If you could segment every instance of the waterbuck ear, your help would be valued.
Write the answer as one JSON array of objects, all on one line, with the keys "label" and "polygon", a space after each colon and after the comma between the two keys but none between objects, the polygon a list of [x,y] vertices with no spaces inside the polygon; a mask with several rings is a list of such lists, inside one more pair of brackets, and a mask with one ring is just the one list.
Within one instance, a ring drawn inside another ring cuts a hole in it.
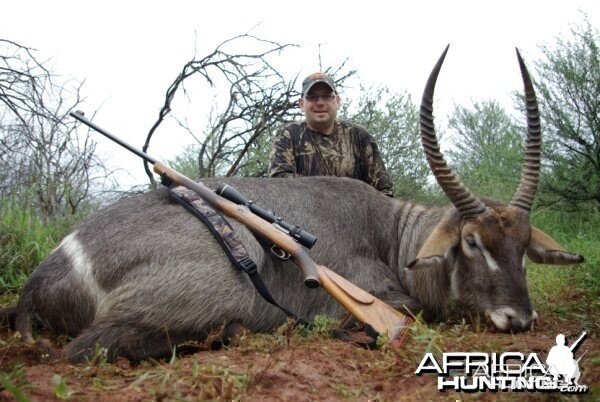
[{"label": "waterbuck ear", "polygon": [[440,222],[435,227],[420,249],[415,259],[406,266],[410,269],[417,269],[434,266],[438,266],[444,262],[446,251],[460,242],[460,220],[453,214],[446,214]]},{"label": "waterbuck ear", "polygon": [[530,243],[526,251],[527,256],[534,262],[542,264],[563,265],[574,264],[583,262],[584,260],[583,256],[569,253],[547,234],[531,225],[531,238]]},{"label": "waterbuck ear", "polygon": [[406,268],[412,270],[416,270],[434,267],[438,267],[444,264],[444,257],[437,255],[428,257],[418,258],[409,263]]}]

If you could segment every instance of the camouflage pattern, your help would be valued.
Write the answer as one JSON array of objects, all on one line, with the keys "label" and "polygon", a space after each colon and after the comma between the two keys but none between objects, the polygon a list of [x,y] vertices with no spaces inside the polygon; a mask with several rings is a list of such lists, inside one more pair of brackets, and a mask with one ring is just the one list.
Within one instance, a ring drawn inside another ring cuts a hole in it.
[{"label": "camouflage pattern", "polygon": [[390,175],[386,170],[377,146],[370,134],[361,126],[348,122],[336,120],[333,132],[328,136],[310,129],[305,122],[299,123],[291,123],[278,130],[270,156],[269,177],[324,176],[335,176],[355,178],[364,181],[388,196],[392,196],[393,185]]},{"label": "camouflage pattern", "polygon": [[232,227],[223,215],[217,211],[195,192],[183,186],[178,186],[168,190],[173,194],[182,199],[203,216],[201,219],[207,226],[220,243],[230,260],[238,269],[242,269],[241,262],[249,259],[249,255],[245,247]]},{"label": "camouflage pattern", "polygon": [[305,79],[302,84],[302,95],[306,95],[315,84],[320,83],[324,83],[328,85],[334,92],[337,92],[334,81],[330,76],[321,72],[317,72],[312,74]]}]

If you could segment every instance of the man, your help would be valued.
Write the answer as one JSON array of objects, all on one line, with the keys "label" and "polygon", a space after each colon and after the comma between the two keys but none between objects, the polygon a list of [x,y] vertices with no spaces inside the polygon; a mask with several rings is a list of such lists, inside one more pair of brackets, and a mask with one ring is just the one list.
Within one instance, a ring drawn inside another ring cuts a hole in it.
[{"label": "man", "polygon": [[336,90],[334,80],[326,74],[319,72],[307,76],[302,85],[302,96],[298,103],[305,115],[305,121],[288,124],[278,131],[270,156],[269,177],[323,176],[338,176],[355,178],[370,184],[385,195],[392,196],[392,181],[381,158],[377,145],[367,130],[359,125],[337,119],[337,112],[340,105],[340,98]]},{"label": "man", "polygon": [[548,354],[546,361],[549,373],[553,376],[554,381],[558,381],[559,375],[563,376],[567,384],[577,384],[581,374],[578,366],[578,362],[574,358],[573,351],[577,345],[587,334],[585,331],[580,338],[570,346],[566,346],[566,340],[564,334],[558,334],[556,337],[556,345],[551,348]]}]

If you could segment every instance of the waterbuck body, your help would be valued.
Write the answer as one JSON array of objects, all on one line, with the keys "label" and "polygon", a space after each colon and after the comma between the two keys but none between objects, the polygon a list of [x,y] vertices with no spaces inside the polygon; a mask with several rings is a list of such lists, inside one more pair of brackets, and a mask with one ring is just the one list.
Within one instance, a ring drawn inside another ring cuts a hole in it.
[{"label": "waterbuck body", "polygon": [[[230,184],[261,207],[279,212],[287,220],[318,236],[318,242],[310,252],[312,258],[396,308],[411,313],[424,312],[425,317],[442,316],[450,300],[457,300],[467,311],[483,317],[500,330],[517,332],[528,329],[537,317],[529,298],[524,267],[525,254],[538,263],[568,264],[583,261],[580,256],[567,253],[547,235],[529,224],[529,212],[536,188],[539,165],[539,123],[536,109],[527,115],[530,129],[522,180],[511,204],[481,200],[470,193],[451,173],[441,155],[433,127],[431,99],[442,56],[427,85],[421,110],[423,146],[434,175],[452,202],[448,207],[433,209],[386,197],[361,181],[346,178],[316,177],[285,179],[235,178],[202,180],[213,189],[220,183]],[[241,325],[253,331],[269,331],[285,321],[285,315],[261,297],[245,274],[234,269],[219,245],[205,226],[167,196],[166,190],[162,189],[127,198],[97,212],[64,239],[31,276],[22,291],[17,307],[4,310],[4,316],[12,315],[25,340],[32,343],[31,322],[34,316],[54,332],[76,337],[64,350],[64,356],[75,362],[92,356],[98,345],[108,349],[110,359],[120,355],[134,360],[169,355],[173,347],[188,340],[202,340],[215,330]],[[324,290],[304,288],[302,275],[292,262],[278,260],[245,227],[231,221],[276,301],[309,320],[317,313],[337,317],[343,310]],[[525,70],[524,77],[528,102],[532,93]]]},{"label": "waterbuck body", "polygon": [[[260,296],[245,273],[235,270],[207,228],[180,206],[169,200],[165,190],[159,190],[125,199],[95,214],[70,234],[30,277],[19,300],[17,327],[26,328],[29,323],[19,323],[19,319],[28,318],[32,311],[54,332],[76,336],[85,330],[68,348],[79,349],[78,343],[90,348],[108,335],[111,343],[122,338],[121,332],[135,335],[142,346],[152,334],[161,339],[164,354],[179,341],[199,339],[229,323],[238,323],[254,331],[268,331],[285,322],[286,316]],[[413,312],[420,311],[420,304],[403,289],[399,279],[410,254],[416,255],[417,242],[400,247],[400,228],[415,227],[413,222],[405,226],[405,220],[414,220],[413,215],[402,210],[403,203],[384,196],[362,182],[350,179],[313,177],[293,179],[211,179],[202,182],[213,189],[222,181],[230,184],[262,206],[282,213],[289,222],[302,222],[302,227],[320,237],[311,251],[312,258],[396,307],[406,306]],[[316,313],[338,317],[343,309],[324,290],[305,288],[301,271],[291,262],[273,257],[245,227],[231,221],[253,260],[257,263],[261,276],[277,301],[299,315],[311,319]],[[118,350],[129,357],[137,357],[134,352]],[[171,346],[166,341],[165,329],[168,329]]]}]

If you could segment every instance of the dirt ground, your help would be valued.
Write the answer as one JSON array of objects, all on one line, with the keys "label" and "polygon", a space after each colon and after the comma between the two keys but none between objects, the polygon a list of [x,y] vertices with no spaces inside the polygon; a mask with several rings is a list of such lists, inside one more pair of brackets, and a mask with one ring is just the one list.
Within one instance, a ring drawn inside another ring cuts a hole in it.
[{"label": "dirt ground", "polygon": [[[97,401],[200,400],[295,401],[360,400],[394,401],[409,400],[593,400],[599,397],[600,373],[600,344],[597,328],[584,340],[576,355],[586,352],[579,364],[582,374],[580,382],[590,387],[586,394],[571,396],[556,393],[524,392],[473,393],[437,392],[437,377],[430,373],[417,377],[414,373],[426,351],[465,352],[481,351],[486,353],[516,351],[526,354],[534,352],[544,359],[559,329],[542,323],[531,332],[516,335],[495,333],[486,328],[476,328],[462,323],[432,328],[415,323],[401,350],[392,350],[387,344],[371,350],[318,334],[304,337],[285,329],[270,335],[244,335],[229,346],[217,351],[204,350],[188,356],[174,358],[169,361],[151,361],[132,366],[125,358],[109,365],[100,356],[96,361],[78,365],[61,362],[45,362],[36,348],[24,345],[7,327],[0,330],[0,373],[4,372],[4,381],[0,376],[0,401],[24,400],[47,401],[64,399]],[[560,328],[578,328],[576,322],[562,322]],[[579,332],[565,333],[569,342],[577,339]]]}]

